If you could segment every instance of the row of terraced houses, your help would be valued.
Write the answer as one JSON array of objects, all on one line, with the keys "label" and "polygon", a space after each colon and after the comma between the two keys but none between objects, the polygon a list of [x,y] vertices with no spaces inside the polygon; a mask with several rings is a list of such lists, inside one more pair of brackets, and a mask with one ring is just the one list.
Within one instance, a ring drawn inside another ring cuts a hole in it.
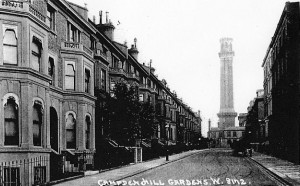
[{"label": "row of terraced houses", "polygon": [[[149,101],[156,110],[156,118],[157,129],[154,133],[152,139],[161,144],[175,145],[179,143],[190,144],[195,136],[201,134],[201,121],[200,112],[195,112],[173,93],[167,86],[165,80],[159,80],[154,73],[154,68],[141,64],[138,59],[138,52],[136,39],[130,49],[124,44],[114,41],[114,25],[106,18],[104,22],[101,12],[99,24],[89,19],[87,8],[62,0],[32,0],[22,1],[0,0],[0,7],[0,133],[0,185],[36,185],[48,182],[55,179],[54,175],[93,168],[96,156],[103,149],[96,149],[98,140],[106,132],[101,130],[107,121],[103,119],[102,114],[97,105],[103,105],[106,97],[118,82],[122,81],[129,85],[138,87],[137,93],[141,102]],[[117,139],[111,139],[110,144],[117,145]]]},{"label": "row of terraced houses", "polygon": [[264,76],[263,89],[256,90],[256,96],[250,103],[248,109],[248,113],[243,113],[240,117],[243,124],[246,127],[245,134],[246,139],[252,143],[256,150],[299,164],[300,142],[299,134],[300,130],[299,126],[300,120],[300,67],[300,44],[300,2],[286,2],[276,28],[274,34],[268,47],[262,64]]}]

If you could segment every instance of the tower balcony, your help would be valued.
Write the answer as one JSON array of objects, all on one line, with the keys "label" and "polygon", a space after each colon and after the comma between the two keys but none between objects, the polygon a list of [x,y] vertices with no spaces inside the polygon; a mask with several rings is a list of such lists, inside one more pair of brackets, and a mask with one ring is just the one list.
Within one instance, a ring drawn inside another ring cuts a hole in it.
[{"label": "tower balcony", "polygon": [[220,52],[219,55],[220,58],[226,58],[233,57],[234,56],[234,52],[233,51],[229,51],[227,52]]},{"label": "tower balcony", "polygon": [[237,113],[233,111],[234,112],[220,112],[216,115],[219,117],[228,117],[228,116],[232,117],[236,117],[237,115]]}]

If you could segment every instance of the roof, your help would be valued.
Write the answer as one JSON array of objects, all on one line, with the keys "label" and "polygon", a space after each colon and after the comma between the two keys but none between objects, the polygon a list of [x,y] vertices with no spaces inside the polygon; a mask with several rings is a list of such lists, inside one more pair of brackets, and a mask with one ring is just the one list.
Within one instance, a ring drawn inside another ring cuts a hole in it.
[{"label": "roof", "polygon": [[244,131],[245,129],[245,127],[241,127],[238,126],[234,127],[228,127],[224,129],[222,129],[217,127],[213,127],[209,130],[212,131]]},{"label": "roof", "polygon": [[232,130],[235,131],[237,131],[245,130],[245,127],[229,127],[224,129],[226,131]]}]

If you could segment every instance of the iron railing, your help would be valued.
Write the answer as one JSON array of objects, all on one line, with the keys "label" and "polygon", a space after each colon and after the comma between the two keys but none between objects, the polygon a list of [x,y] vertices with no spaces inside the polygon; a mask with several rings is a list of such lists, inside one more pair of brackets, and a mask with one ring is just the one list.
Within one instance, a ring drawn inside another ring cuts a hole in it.
[{"label": "iron railing", "polygon": [[0,186],[15,186],[24,185],[25,183],[29,183],[29,185],[39,185],[44,184],[49,180],[47,171],[49,170],[49,157],[41,156],[37,157],[33,158],[13,161],[0,162]]}]

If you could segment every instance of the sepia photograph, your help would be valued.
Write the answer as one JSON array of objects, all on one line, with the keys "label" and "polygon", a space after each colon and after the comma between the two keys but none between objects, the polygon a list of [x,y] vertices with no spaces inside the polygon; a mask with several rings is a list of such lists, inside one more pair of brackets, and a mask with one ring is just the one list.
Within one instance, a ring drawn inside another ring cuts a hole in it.
[{"label": "sepia photograph", "polygon": [[251,185],[255,186],[300,185],[299,137],[300,127],[300,2],[282,0],[0,0],[0,186],[36,186],[40,185],[75,186],[138,186]]}]

